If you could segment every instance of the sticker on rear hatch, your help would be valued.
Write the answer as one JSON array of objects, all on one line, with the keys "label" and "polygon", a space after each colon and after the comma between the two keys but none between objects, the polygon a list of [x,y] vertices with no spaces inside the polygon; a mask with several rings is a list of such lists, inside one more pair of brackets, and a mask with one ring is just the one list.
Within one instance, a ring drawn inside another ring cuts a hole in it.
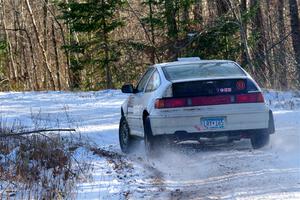
[{"label": "sticker on rear hatch", "polygon": [[232,88],[218,88],[217,91],[223,93],[228,93],[232,92]]},{"label": "sticker on rear hatch", "polygon": [[224,129],[225,127],[225,117],[210,117],[208,118],[201,118],[201,124],[204,129]]}]

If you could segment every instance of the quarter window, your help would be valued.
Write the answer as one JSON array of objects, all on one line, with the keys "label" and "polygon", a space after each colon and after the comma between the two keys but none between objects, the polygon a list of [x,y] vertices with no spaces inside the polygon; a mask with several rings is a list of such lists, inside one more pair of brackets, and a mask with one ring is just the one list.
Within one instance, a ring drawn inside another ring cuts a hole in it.
[{"label": "quarter window", "polygon": [[147,83],[148,80],[152,73],[154,69],[155,68],[149,68],[145,73],[141,79],[140,80],[137,86],[137,92],[143,92]]},{"label": "quarter window", "polygon": [[161,80],[160,82],[160,77],[158,71],[156,70],[152,75],[150,79],[149,80],[146,90],[146,92],[150,92],[155,90],[160,86]]}]

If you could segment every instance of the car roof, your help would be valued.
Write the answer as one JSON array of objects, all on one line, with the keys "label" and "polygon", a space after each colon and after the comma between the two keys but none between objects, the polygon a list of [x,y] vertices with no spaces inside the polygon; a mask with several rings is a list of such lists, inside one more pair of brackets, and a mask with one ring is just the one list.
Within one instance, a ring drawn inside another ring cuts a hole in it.
[{"label": "car roof", "polygon": [[194,61],[196,60],[192,60],[190,61],[186,60],[184,61],[180,61],[168,62],[155,64],[152,66],[157,67],[164,67],[178,65],[196,64],[207,63],[227,63],[225,62],[230,63],[228,62],[232,63],[236,63],[234,61],[230,60],[200,60]]}]

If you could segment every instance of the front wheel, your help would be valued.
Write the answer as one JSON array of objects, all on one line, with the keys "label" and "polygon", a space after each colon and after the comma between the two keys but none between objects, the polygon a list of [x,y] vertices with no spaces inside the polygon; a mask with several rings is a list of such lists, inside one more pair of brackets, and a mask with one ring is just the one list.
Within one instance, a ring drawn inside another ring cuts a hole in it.
[{"label": "front wheel", "polygon": [[265,146],[269,143],[270,138],[270,134],[266,131],[258,133],[256,133],[251,136],[251,142],[253,149],[257,149],[261,148]]},{"label": "front wheel", "polygon": [[132,150],[133,143],[133,139],[131,135],[130,134],[130,130],[126,119],[123,115],[120,120],[119,129],[119,141],[121,149],[123,153],[130,153]]}]

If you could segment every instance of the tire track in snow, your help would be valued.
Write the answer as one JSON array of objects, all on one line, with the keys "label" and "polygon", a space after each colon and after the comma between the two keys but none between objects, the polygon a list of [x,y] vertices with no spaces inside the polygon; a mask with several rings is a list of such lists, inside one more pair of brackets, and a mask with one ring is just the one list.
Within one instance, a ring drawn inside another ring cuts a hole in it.
[{"label": "tire track in snow", "polygon": [[140,180],[137,180],[137,185],[138,191],[141,195],[142,194],[141,198],[161,198],[166,191],[166,188],[164,176],[163,172],[156,168],[154,163],[151,161],[153,160],[148,158],[144,159],[140,156],[129,155],[129,157],[135,164],[140,165],[141,165],[144,170],[146,170],[147,175]]}]

